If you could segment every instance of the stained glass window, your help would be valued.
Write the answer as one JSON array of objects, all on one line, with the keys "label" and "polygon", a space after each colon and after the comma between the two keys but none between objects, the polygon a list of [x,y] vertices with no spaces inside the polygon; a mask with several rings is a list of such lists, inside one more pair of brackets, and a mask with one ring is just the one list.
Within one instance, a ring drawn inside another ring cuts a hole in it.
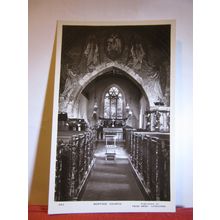
[{"label": "stained glass window", "polygon": [[123,98],[121,93],[117,87],[113,86],[106,92],[104,99],[104,117],[107,118],[115,118],[119,119],[123,117]]}]

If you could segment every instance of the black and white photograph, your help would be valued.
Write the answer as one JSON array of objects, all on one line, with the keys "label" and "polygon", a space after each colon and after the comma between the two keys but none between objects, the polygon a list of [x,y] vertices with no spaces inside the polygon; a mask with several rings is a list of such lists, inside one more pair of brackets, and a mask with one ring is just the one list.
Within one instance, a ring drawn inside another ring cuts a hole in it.
[{"label": "black and white photograph", "polygon": [[175,39],[175,21],[148,21],[137,24],[79,24],[71,22],[58,22],[57,31],[56,66],[55,75],[53,113],[53,122],[50,175],[49,214],[64,213],[139,212],[175,212],[174,171],[174,148],[172,138],[174,134],[173,123],[174,118],[172,114],[174,103]]}]

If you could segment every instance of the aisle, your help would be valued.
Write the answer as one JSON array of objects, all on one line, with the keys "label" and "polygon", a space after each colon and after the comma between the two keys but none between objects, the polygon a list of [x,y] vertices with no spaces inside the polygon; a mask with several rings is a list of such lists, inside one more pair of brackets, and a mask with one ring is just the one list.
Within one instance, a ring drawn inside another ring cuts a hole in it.
[{"label": "aisle", "polygon": [[101,201],[106,200],[110,201],[117,200],[145,200],[138,186],[135,178],[131,168],[128,161],[126,153],[122,147],[119,147],[117,151],[117,156],[116,160],[111,160],[105,161],[105,154],[104,143],[99,145],[95,155],[96,159],[95,163],[92,169],[89,177],[83,194],[81,198],[82,201],[92,201],[96,200]]}]

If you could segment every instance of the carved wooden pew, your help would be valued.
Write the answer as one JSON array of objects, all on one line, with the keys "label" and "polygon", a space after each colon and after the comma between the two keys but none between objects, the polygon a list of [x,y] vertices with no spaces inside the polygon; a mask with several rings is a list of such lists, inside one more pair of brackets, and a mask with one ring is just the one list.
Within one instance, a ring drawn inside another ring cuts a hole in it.
[{"label": "carved wooden pew", "polygon": [[143,187],[146,194],[146,199],[149,200],[168,201],[170,198],[170,150],[169,134],[163,134],[146,132],[142,132],[132,131],[130,134],[130,161],[140,182],[142,187]]},{"label": "carved wooden pew", "polygon": [[84,132],[77,133],[71,136],[67,137],[69,135],[60,135],[58,141],[57,145],[56,166],[55,193],[55,201],[66,201],[77,200],[93,163],[94,137],[95,137],[92,131],[88,131]]}]

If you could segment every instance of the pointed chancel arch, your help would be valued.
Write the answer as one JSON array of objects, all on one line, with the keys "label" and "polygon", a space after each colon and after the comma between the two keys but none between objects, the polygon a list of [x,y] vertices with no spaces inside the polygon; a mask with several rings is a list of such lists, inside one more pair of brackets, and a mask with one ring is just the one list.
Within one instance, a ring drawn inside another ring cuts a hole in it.
[{"label": "pointed chancel arch", "polygon": [[[114,69],[114,68],[118,69],[122,71],[132,80],[140,87],[142,87],[142,91],[143,89],[144,91],[143,86],[144,85],[142,77],[139,76],[139,74],[137,74],[129,67],[123,64],[120,64],[116,62],[113,62],[98,66],[97,67],[93,72],[88,73],[78,81],[81,87],[81,91],[92,81],[97,77],[102,75]],[[146,93],[145,94],[146,96]]]},{"label": "pointed chancel arch", "polygon": [[86,86],[98,77],[108,72],[113,71],[113,69],[117,69],[122,71],[125,75],[126,76],[135,83],[137,87],[141,90],[143,95],[146,99],[148,103],[148,107],[149,106],[151,105],[151,101],[149,96],[147,95],[148,91],[147,86],[143,83],[143,79],[137,74],[129,67],[123,64],[120,64],[116,62],[112,62],[97,66],[95,70],[86,74],[78,81],[79,85],[77,91],[74,92],[73,97],[75,97],[75,99],[73,99],[73,107],[72,111],[74,112],[78,112],[78,105],[80,97],[81,92],[83,91]]}]

